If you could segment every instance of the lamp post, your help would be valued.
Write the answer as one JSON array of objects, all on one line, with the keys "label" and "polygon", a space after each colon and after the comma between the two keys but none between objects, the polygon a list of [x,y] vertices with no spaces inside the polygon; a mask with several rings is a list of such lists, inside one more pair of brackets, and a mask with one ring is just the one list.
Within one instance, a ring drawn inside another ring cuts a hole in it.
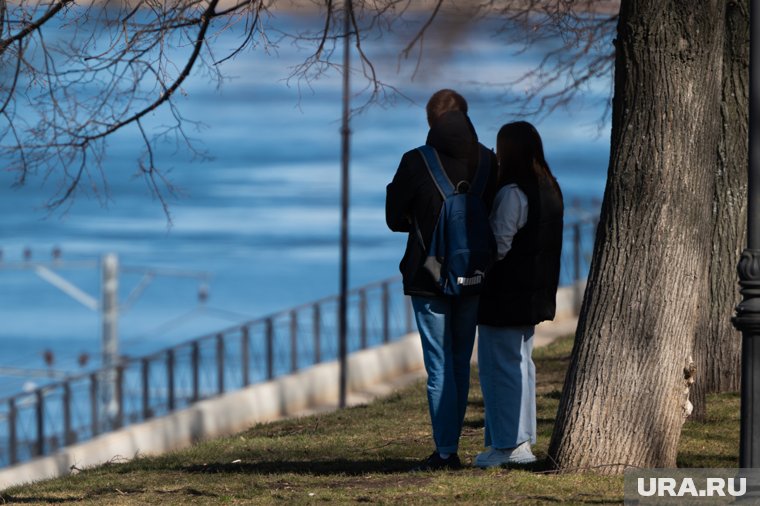
[{"label": "lamp post", "polygon": [[102,366],[106,371],[101,382],[101,400],[110,428],[114,423],[119,407],[116,392],[116,367],[118,363],[118,326],[119,318],[118,285],[119,266],[118,257],[113,253],[104,255],[101,262],[102,278],[101,286],[102,298],[101,306],[102,330]]},{"label": "lamp post", "polygon": [[347,301],[348,279],[348,219],[349,197],[349,168],[350,146],[350,81],[349,77],[350,49],[350,32],[351,0],[345,0],[343,16],[344,51],[343,58],[343,93],[342,102],[343,108],[341,134],[341,207],[340,230],[340,275],[339,320],[339,362],[340,366],[339,379],[339,406],[342,408],[346,406],[347,383]]},{"label": "lamp post", "polygon": [[747,229],[747,248],[742,252],[738,266],[738,271],[743,299],[736,309],[736,315],[732,320],[735,327],[742,332],[741,407],[740,450],[740,468],[760,468],[760,415],[760,137],[760,110],[760,35],[755,26],[760,20],[760,0],[752,0],[750,6],[750,92],[749,133],[748,200]]}]

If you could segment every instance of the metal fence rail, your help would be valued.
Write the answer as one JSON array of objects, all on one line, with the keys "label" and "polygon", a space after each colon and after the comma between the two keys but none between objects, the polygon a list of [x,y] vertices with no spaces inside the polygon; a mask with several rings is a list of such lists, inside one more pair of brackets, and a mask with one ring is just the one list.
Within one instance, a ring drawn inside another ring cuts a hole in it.
[{"label": "metal fence rail", "polygon": [[[0,400],[0,466],[10,465],[55,452],[58,448],[89,439],[99,434],[170,413],[199,401],[284,375],[315,364],[337,359],[337,297],[331,297],[248,322],[141,357],[125,359],[115,367],[75,376]],[[352,290],[349,295],[349,353],[389,342],[414,330],[409,299],[403,295],[399,278],[393,278]],[[115,394],[111,403],[106,405],[104,390],[110,384]]]},{"label": "metal fence rail", "polygon": [[[0,400],[0,467],[11,465],[53,453],[59,448],[93,438],[99,434],[168,414],[202,400],[291,373],[312,365],[337,359],[338,350],[338,296],[332,296],[238,325],[141,357],[124,359],[115,367],[78,375]],[[353,289],[348,298],[348,353],[391,342],[415,329],[410,299],[403,295],[400,278],[396,277]],[[561,284],[572,284],[585,277],[590,261],[596,224],[596,215],[576,217],[566,225],[561,270]]]}]

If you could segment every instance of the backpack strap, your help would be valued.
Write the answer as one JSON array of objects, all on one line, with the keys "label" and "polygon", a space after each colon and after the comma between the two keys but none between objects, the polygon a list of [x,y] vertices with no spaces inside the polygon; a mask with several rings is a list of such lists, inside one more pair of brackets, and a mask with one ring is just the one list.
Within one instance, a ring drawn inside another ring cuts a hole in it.
[{"label": "backpack strap", "polygon": [[421,154],[434,183],[445,200],[454,195],[456,191],[455,187],[452,183],[443,169],[440,159],[436,151],[432,146],[424,145],[417,148]]},{"label": "backpack strap", "polygon": [[489,178],[491,170],[491,151],[482,145],[479,145],[479,161],[478,168],[471,187],[470,192],[477,195],[482,196]]}]

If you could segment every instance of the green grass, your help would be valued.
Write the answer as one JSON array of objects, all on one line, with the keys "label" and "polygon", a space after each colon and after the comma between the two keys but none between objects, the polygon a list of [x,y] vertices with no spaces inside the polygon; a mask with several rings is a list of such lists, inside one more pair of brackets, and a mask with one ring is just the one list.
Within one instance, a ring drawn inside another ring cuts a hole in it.
[{"label": "green grass", "polygon": [[[529,469],[465,470],[433,473],[412,473],[408,470],[432,449],[424,385],[422,381],[379,402],[334,413],[259,425],[235,436],[212,440],[159,457],[141,457],[130,462],[110,464],[85,470],[75,475],[7,490],[0,495],[0,502],[12,503],[183,504],[269,504],[274,503],[317,504],[325,502],[427,504],[442,503],[541,504],[554,502],[606,504],[623,502],[623,478],[584,473],[558,475],[542,472],[542,462]],[[737,465],[739,399],[733,394],[710,397],[707,424],[686,423],[679,458],[680,467],[733,467]],[[545,457],[572,341],[564,338],[534,353],[538,371],[537,392],[538,444],[533,448],[540,460]],[[475,372],[469,407],[459,453],[466,464],[483,448],[483,403]]]}]

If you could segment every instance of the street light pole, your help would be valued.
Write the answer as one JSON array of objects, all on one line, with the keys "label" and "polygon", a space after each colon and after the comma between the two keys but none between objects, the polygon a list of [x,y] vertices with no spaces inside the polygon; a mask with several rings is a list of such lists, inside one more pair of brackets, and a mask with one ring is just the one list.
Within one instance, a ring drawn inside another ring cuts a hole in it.
[{"label": "street light pole", "polygon": [[736,315],[732,320],[736,328],[742,332],[741,409],[740,452],[740,468],[760,467],[760,417],[760,137],[760,109],[760,34],[755,26],[760,20],[760,0],[752,0],[750,4],[750,92],[748,190],[747,247],[742,253],[738,266],[738,271],[743,299],[736,309]]},{"label": "street light pole", "polygon": [[347,301],[348,279],[348,219],[349,197],[349,168],[350,146],[350,77],[349,72],[350,56],[351,0],[344,0],[343,26],[344,42],[343,67],[343,108],[341,134],[341,210],[340,233],[340,291],[339,314],[339,362],[340,366],[339,379],[339,405],[342,409],[346,406],[347,386]]},{"label": "street light pole", "polygon": [[102,262],[102,301],[101,305],[102,323],[102,366],[106,371],[101,383],[101,394],[104,409],[110,424],[119,409],[116,393],[116,372],[115,368],[118,364],[118,329],[119,315],[118,292],[118,281],[119,271],[118,258],[114,253],[103,255]]}]

